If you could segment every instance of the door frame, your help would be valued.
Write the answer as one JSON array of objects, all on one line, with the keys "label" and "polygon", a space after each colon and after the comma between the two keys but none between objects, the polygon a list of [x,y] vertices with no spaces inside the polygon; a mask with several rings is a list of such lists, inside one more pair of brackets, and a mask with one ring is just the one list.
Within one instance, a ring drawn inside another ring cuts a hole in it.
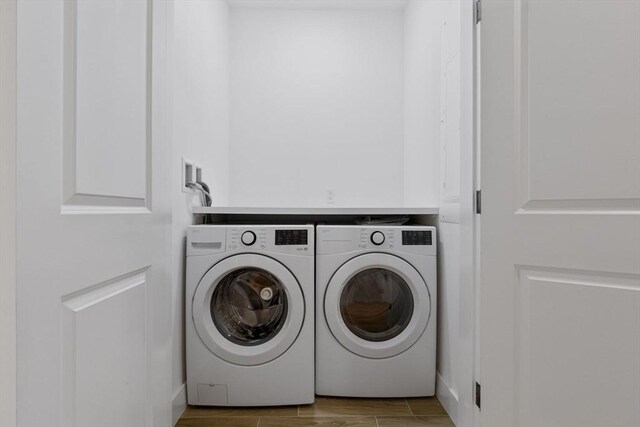
[{"label": "door frame", "polygon": [[17,150],[16,130],[17,30],[17,0],[1,0],[0,5],[0,346],[2,350],[0,354],[0,426],[16,426],[16,268],[16,210],[17,182],[16,178],[17,164],[16,154]]}]

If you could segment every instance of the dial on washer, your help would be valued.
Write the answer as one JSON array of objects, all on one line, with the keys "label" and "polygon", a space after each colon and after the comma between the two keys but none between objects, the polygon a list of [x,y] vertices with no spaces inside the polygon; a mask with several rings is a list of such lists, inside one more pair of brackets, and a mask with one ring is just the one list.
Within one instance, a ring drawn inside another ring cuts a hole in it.
[{"label": "dial on washer", "polygon": [[383,233],[379,231],[374,231],[376,232],[372,233],[370,238],[372,243],[377,246],[378,246],[384,243],[385,239],[385,237]]},{"label": "dial on washer", "polygon": [[256,240],[256,236],[254,232],[250,231],[246,231],[242,234],[241,239],[242,243],[247,246],[250,246],[254,244]]}]

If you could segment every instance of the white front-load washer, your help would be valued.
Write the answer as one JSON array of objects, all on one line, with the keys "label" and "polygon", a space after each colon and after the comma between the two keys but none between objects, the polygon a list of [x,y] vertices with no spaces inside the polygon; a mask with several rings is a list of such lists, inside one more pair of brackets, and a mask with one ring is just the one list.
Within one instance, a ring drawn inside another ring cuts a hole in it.
[{"label": "white front-load washer", "polygon": [[189,227],[187,234],[186,307],[186,340],[187,400],[190,405],[253,406],[306,404],[314,401],[314,226],[234,225],[203,225]]},{"label": "white front-load washer", "polygon": [[436,351],[436,311],[437,291],[436,228],[426,226],[327,226],[316,226],[316,393],[320,395],[363,397],[397,397],[430,396],[435,395]]}]

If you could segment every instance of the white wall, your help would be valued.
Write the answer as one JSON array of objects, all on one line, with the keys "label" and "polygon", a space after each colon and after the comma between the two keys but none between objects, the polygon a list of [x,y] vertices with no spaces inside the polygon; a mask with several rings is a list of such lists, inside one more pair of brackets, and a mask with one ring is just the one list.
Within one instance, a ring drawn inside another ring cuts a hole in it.
[{"label": "white wall", "polygon": [[184,386],[185,379],[184,340],[184,268],[186,227],[193,223],[192,206],[199,204],[199,197],[183,193],[181,187],[181,160],[183,156],[203,167],[203,178],[210,186],[215,204],[224,205],[228,203],[229,103],[228,80],[229,76],[228,55],[228,7],[225,1],[189,0],[177,0],[174,7],[173,50],[174,61],[173,122],[173,177],[172,181],[173,211],[172,281],[173,285],[173,359],[172,385],[174,394],[174,417],[179,416],[186,406]]},{"label": "white wall", "polygon": [[440,190],[440,138],[441,40],[442,13],[440,0],[410,0],[405,8],[404,59],[404,165],[403,169],[404,203],[408,206],[438,206]]},{"label": "white wall", "polygon": [[336,10],[320,9],[306,10],[233,8],[231,16],[231,153],[230,201],[232,205],[265,206],[321,206],[327,204],[327,190],[335,190],[335,206],[397,206],[403,204],[403,103],[404,91],[403,30],[403,9]]}]

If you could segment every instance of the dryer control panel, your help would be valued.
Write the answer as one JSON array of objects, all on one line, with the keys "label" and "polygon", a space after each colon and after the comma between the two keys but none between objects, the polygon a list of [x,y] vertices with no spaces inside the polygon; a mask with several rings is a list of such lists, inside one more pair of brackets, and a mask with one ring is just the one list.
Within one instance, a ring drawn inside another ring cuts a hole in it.
[{"label": "dryer control panel", "polygon": [[432,245],[432,230],[402,230],[402,244],[411,246],[414,245]]},{"label": "dryer control panel", "polygon": [[382,251],[391,252],[395,251],[423,255],[436,255],[436,228],[429,226],[380,226],[376,225],[330,226],[319,225],[316,229],[318,244],[316,248],[316,254],[335,254],[356,251]]},{"label": "dryer control panel", "polygon": [[368,228],[360,228],[360,243],[359,247],[363,249],[369,248],[374,249],[376,248],[381,249],[392,249],[396,246],[395,236],[393,230],[381,228],[370,229]]}]

